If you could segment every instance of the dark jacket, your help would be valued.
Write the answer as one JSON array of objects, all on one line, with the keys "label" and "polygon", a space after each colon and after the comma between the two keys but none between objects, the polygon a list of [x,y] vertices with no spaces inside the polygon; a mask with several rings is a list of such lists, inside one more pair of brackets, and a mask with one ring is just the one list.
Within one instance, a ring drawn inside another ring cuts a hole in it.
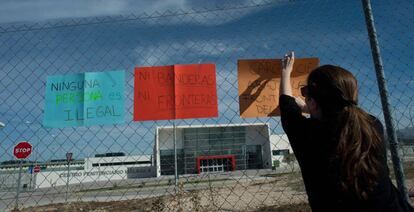
[{"label": "dark jacket", "polygon": [[[294,98],[286,95],[281,95],[279,100],[281,115],[282,126],[288,137],[290,143],[301,169],[303,179],[308,197],[309,203],[313,211],[413,211],[411,207],[406,201],[402,199],[397,190],[390,180],[386,160],[385,144],[383,155],[382,166],[379,174],[378,183],[368,195],[368,199],[364,200],[359,199],[352,191],[345,192],[340,185],[340,166],[336,158],[336,147],[338,142],[332,134],[332,124],[328,124],[318,120],[304,117]],[[382,136],[383,132],[382,124],[376,119],[377,126],[374,126]]]}]

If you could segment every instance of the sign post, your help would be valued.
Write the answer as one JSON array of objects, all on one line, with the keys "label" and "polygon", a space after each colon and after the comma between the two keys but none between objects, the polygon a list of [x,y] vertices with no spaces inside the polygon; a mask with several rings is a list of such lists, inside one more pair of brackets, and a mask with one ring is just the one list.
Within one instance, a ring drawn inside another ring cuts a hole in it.
[{"label": "sign post", "polygon": [[68,165],[67,168],[68,166],[67,171],[67,175],[66,190],[65,202],[67,202],[69,190],[69,180],[70,166],[70,162],[72,159],[73,153],[69,152],[66,153],[67,165]]},{"label": "sign post", "polygon": [[29,167],[29,171],[30,177],[29,186],[27,186],[31,189],[32,188],[32,184],[33,172],[33,167],[31,164]]},{"label": "sign post", "polygon": [[19,172],[17,185],[16,196],[15,209],[18,209],[18,202],[20,190],[21,180],[22,167],[23,159],[28,158],[32,151],[32,146],[29,142],[23,141],[21,141],[15,146],[13,150],[13,154],[15,157],[15,158],[19,160]]},{"label": "sign post", "polygon": [[173,143],[174,149],[174,168],[175,172],[174,170],[175,178],[175,185],[177,189],[178,183],[178,171],[177,156],[176,139],[176,125],[174,119],[173,121],[173,139],[174,145]]}]

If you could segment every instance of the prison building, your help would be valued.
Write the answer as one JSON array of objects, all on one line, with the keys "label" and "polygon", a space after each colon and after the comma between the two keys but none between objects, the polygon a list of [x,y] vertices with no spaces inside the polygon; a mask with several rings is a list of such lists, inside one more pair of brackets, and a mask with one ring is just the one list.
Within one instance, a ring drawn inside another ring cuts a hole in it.
[{"label": "prison building", "polygon": [[[257,123],[253,124],[241,124],[186,126],[175,126],[175,139],[177,155],[177,170],[179,175],[192,174],[200,174],[206,172],[226,172],[239,170],[258,169],[270,169],[272,165],[272,157],[269,132],[269,125],[266,123]],[[175,167],[174,164],[174,127],[169,126],[165,127],[158,127],[156,133],[154,153],[156,161],[156,169],[157,177],[163,175],[173,175]]]}]

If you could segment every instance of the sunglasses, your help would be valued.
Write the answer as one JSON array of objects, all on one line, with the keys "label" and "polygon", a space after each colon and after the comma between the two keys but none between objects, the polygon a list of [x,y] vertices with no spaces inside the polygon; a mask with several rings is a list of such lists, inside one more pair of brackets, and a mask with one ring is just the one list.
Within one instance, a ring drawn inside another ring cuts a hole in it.
[{"label": "sunglasses", "polygon": [[309,93],[309,89],[308,85],[306,85],[302,87],[301,86],[300,91],[302,96],[304,97],[308,97]]}]

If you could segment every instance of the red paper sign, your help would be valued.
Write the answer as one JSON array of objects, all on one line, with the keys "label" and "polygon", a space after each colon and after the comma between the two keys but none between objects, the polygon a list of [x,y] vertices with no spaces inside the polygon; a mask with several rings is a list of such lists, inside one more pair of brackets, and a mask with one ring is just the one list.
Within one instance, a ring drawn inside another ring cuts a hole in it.
[{"label": "red paper sign", "polygon": [[218,117],[215,68],[215,64],[192,64],[190,65],[179,65],[151,67],[135,67],[135,74],[134,97],[134,121],[157,120],[197,118]]},{"label": "red paper sign", "polygon": [[20,142],[14,147],[13,152],[14,156],[18,159],[24,159],[28,157],[31,154],[32,150],[32,146],[29,142],[23,141],[21,142]]}]

